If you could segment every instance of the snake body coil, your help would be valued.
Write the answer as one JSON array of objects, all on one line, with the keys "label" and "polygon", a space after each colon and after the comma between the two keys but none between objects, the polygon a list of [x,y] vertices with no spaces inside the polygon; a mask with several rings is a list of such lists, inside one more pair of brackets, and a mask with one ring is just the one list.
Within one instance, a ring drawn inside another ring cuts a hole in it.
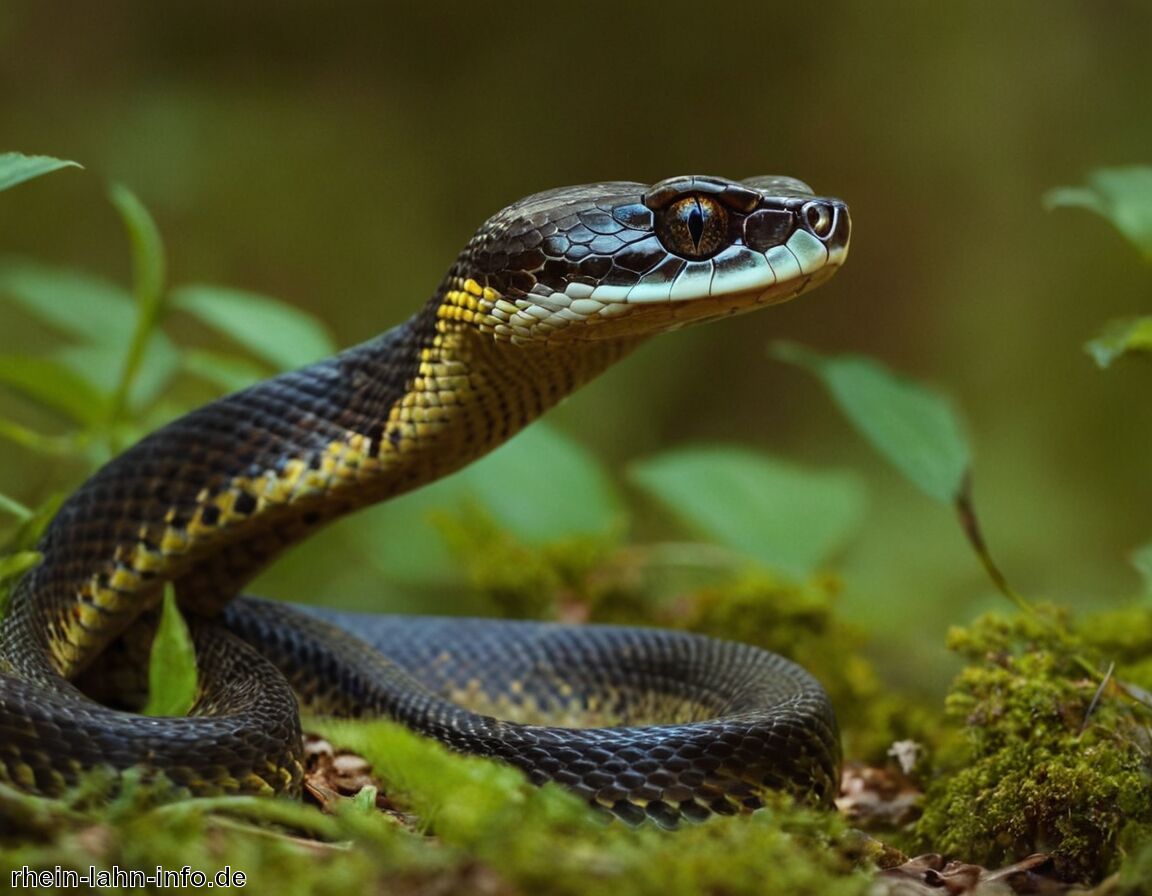
[{"label": "snake body coil", "polygon": [[[141,768],[195,792],[296,792],[302,777],[297,699],[331,713],[387,715],[462,751],[497,757],[521,767],[535,781],[556,780],[624,818],[662,823],[755,807],[765,786],[825,799],[832,796],[839,750],[835,721],[824,690],[802,669],[770,652],[656,629],[322,614],[235,595],[280,550],[339,515],[446,475],[491,449],[653,334],[786,300],[829,278],[846,256],[850,228],[846,206],[786,177],[737,181],[695,175],[650,185],[616,182],[548,191],[508,206],[478,230],[430,301],[412,319],[368,343],[214,402],[158,430],[97,472],[60,510],[41,541],[42,562],[18,583],[0,631],[0,778],[34,792],[58,793],[88,767]],[[146,718],[95,701],[125,702],[119,681],[168,581],[191,620],[200,672],[199,698],[189,718]]]}]

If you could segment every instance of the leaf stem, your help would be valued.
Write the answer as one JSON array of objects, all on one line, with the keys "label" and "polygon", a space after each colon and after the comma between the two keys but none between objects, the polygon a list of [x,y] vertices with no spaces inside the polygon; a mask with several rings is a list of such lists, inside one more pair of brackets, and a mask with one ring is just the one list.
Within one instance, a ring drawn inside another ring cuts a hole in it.
[{"label": "leaf stem", "polygon": [[69,456],[77,454],[86,441],[85,436],[47,436],[12,421],[0,419],[0,438],[4,438],[16,444],[41,454],[56,456]]},{"label": "leaf stem", "polygon": [[1035,609],[1028,600],[1011,586],[1003,573],[993,559],[983,535],[972,498],[971,477],[966,471],[955,499],[955,505],[964,533],[993,583],[1000,592],[1024,612],[1033,613]]},{"label": "leaf stem", "polygon": [[114,424],[120,421],[128,404],[131,388],[139,371],[152,334],[159,322],[163,309],[163,293],[166,265],[163,245],[155,223],[140,200],[122,184],[113,184],[109,191],[109,199],[120,214],[130,241],[133,273],[133,289],[137,306],[137,318],[130,345],[110,405],[108,419],[110,432],[114,432]]},{"label": "leaf stem", "polygon": [[23,504],[0,492],[0,509],[22,521],[29,519],[33,514],[32,510]]}]

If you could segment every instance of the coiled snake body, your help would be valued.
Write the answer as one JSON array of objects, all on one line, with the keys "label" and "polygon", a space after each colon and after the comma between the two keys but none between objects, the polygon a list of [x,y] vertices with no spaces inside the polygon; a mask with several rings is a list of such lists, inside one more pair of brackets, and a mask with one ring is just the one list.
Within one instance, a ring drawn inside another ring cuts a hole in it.
[{"label": "coiled snake body", "polygon": [[[193,792],[298,792],[303,773],[296,698],[327,712],[387,715],[463,751],[501,758],[524,769],[534,781],[556,780],[625,819],[664,823],[755,807],[765,786],[828,800],[833,793],[839,749],[834,717],[824,691],[804,670],[769,652],[697,636],[648,629],[323,614],[235,595],[276,553],[330,519],[447,474],[491,449],[653,334],[786,300],[829,278],[846,256],[850,225],[846,207],[789,178],[727,179],[697,176],[672,178],[653,185],[616,182],[548,191],[513,204],[489,220],[470,241],[431,300],[409,321],[369,342],[214,402],[160,429],[102,468],[64,504],[41,541],[42,562],[18,583],[0,631],[0,778],[31,791],[57,794],[89,766],[141,767]],[[198,702],[188,718],[147,718],[97,702],[90,694],[114,698],[134,633],[144,630],[166,582],[172,582],[193,629],[200,675]],[[547,727],[548,718],[590,727]]]}]

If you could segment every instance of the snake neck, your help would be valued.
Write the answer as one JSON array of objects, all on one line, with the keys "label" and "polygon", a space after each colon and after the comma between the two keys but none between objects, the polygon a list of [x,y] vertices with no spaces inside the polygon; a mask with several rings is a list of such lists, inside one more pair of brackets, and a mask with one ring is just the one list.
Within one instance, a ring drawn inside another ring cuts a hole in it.
[{"label": "snake neck", "polygon": [[214,614],[280,551],[336,517],[443,476],[491,450],[630,350],[639,340],[573,341],[564,345],[518,345],[493,339],[447,311],[443,289],[416,316],[383,335],[304,369],[284,374],[207,405],[157,431],[102,468],[64,504],[41,543],[42,563],[17,586],[0,642],[4,654],[13,639],[31,641],[55,672],[68,676],[84,668],[104,647],[158,600],[166,582],[174,582],[181,604],[197,612]]}]

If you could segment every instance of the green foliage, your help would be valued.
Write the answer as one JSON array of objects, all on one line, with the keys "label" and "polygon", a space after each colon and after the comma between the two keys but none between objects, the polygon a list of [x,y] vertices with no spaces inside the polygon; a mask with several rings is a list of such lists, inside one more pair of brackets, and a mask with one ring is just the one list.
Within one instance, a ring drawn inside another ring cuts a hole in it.
[{"label": "green foliage", "polygon": [[166,270],[165,250],[159,230],[150,214],[138,198],[123,184],[113,184],[109,189],[108,198],[121,217],[130,244],[133,275],[133,292],[139,312],[140,329],[150,332],[160,314],[164,297]]},{"label": "green foliage", "polygon": [[1100,367],[1105,368],[1118,358],[1128,353],[1143,352],[1152,352],[1152,317],[1141,317],[1115,320],[1106,324],[1100,336],[1089,341],[1085,347]]},{"label": "green foliage", "polygon": [[335,345],[321,322],[311,315],[271,298],[246,291],[202,284],[182,286],[172,293],[172,304],[241,345],[244,349],[276,370],[290,370],[335,353]]},{"label": "green foliage", "polygon": [[325,733],[370,758],[377,772],[395,784],[394,795],[440,843],[497,870],[514,892],[558,894],[611,893],[762,893],[767,874],[775,892],[839,894],[865,892],[866,878],[851,874],[843,825],[835,816],[793,806],[784,798],[755,816],[719,819],[671,834],[648,827],[633,829],[594,817],[582,803],[557,787],[531,788],[517,771],[488,762],[455,756],[391,723],[360,724],[327,722]]},{"label": "green foliage", "polygon": [[109,189],[109,199],[120,214],[130,243],[133,275],[133,292],[136,312],[132,338],[111,399],[111,415],[113,420],[120,417],[146,353],[153,334],[163,315],[164,286],[166,263],[162,241],[157,226],[138,198],[123,185],[115,184]]},{"label": "green foliage", "polygon": [[0,382],[32,399],[44,407],[56,411],[81,424],[95,426],[108,415],[108,398],[78,373],[52,359],[34,357],[0,356]]},{"label": "green foliage", "polygon": [[802,366],[819,377],[847,418],[891,464],[929,496],[943,502],[954,502],[961,493],[970,464],[970,450],[958,417],[945,397],[921,384],[894,374],[874,359],[855,356],[825,357],[803,347],[787,343],[778,343],[773,351],[776,358]]},{"label": "green foliage", "polygon": [[1152,838],[1147,838],[1142,843],[1134,844],[1130,854],[1119,871],[1114,886],[1109,892],[1115,896],[1147,896],[1149,882],[1152,878]]},{"label": "green foliage", "polygon": [[[294,894],[362,892],[358,884],[383,875],[390,862],[398,868],[393,884],[424,880],[424,874],[439,877],[438,862],[415,838],[400,838],[383,820],[374,828],[345,826],[311,808],[281,800],[227,797],[166,803],[157,798],[156,787],[144,787],[125,774],[117,794],[100,775],[93,774],[63,801],[31,797],[0,785],[0,832],[29,831],[18,841],[0,834],[0,874],[6,882],[25,866],[36,869],[70,868],[86,874],[90,864],[102,868],[179,870],[185,866],[214,875],[227,866],[246,875],[246,890]],[[99,892],[116,893],[141,892],[141,888],[116,886]],[[45,888],[35,892],[76,892],[75,887]],[[353,839],[369,848],[350,850],[347,843]],[[305,842],[299,835],[317,838]]]},{"label": "green foliage", "polygon": [[184,716],[193,707],[197,692],[197,673],[195,653],[191,637],[177,604],[173,587],[169,584],[165,589],[159,622],[150,653],[148,701],[142,711],[147,716]]},{"label": "green foliage", "polygon": [[[16,420],[0,419],[0,434],[39,454],[70,457],[89,465],[99,462],[185,406],[158,403],[162,395],[170,396],[174,378],[182,369],[223,389],[237,388],[280,368],[332,352],[332,342],[319,321],[267,298],[206,286],[178,288],[169,296],[165,281],[165,251],[158,227],[140,200],[123,185],[112,185],[108,194],[124,225],[131,253],[133,282],[130,290],[86,273],[48,267],[21,258],[0,258],[0,298],[61,335],[62,343],[44,356],[0,356],[0,381],[61,418],[67,433],[62,436],[40,432]],[[191,314],[235,339],[256,358],[211,352],[178,346],[162,329],[169,311],[174,308]],[[18,168],[40,174],[55,169],[45,164]]]},{"label": "green foliage", "polygon": [[0,512],[15,517],[19,520],[24,520],[32,515],[32,510],[15,500],[4,495],[0,495]]},{"label": "green foliage", "polygon": [[129,291],[118,285],[90,274],[45,266],[26,259],[8,257],[0,261],[0,294],[6,302],[35,317],[62,335],[78,341],[87,340],[95,344],[114,344],[122,354],[130,339],[135,317],[132,297]]},{"label": "green foliage", "polygon": [[800,576],[808,575],[828,562],[830,557],[858,528],[865,512],[864,486],[854,474],[838,471],[810,470],[791,463],[735,448],[699,448],[670,452],[633,464],[628,474],[633,482],[656,497],[701,534],[776,569]]},{"label": "green foliage", "polygon": [[[35,510],[22,507],[6,498],[6,505],[13,505],[19,508],[17,525],[7,534],[6,543],[0,546],[0,618],[4,614],[10,592],[22,575],[40,561],[40,555],[35,549],[36,544],[59,505],[61,496],[49,497]],[[0,657],[0,666],[4,658]]]},{"label": "green foliage", "polygon": [[[413,808],[445,845],[437,859],[378,838],[412,838],[372,813],[350,809],[341,815],[338,834],[313,826],[326,834],[360,841],[369,829],[374,855],[420,857],[370,870],[392,880],[422,873],[455,874],[479,862],[519,892],[584,892],[589,860],[615,891],[653,892],[679,877],[684,893],[721,885],[731,893],[758,890],[766,855],[799,892],[859,892],[861,881],[845,876],[846,860],[826,843],[835,818],[781,807],[752,819],[723,820],[673,839],[664,834],[603,827],[581,803],[554,789],[538,791],[509,769],[449,757],[401,732],[374,734],[370,743],[388,743],[386,751],[363,744],[379,762],[393,757],[390,774],[413,792]],[[316,322],[260,296],[212,287],[165,289],[163,250],[155,225],[135,197],[117,187],[111,195],[125,222],[133,252],[134,287],[131,292],[88,276],[10,260],[0,270],[0,293],[71,341],[59,353],[11,365],[5,382],[63,416],[72,428],[64,448],[91,461],[100,458],[84,446],[102,440],[110,451],[131,428],[148,426],[153,405],[179,372],[197,374],[222,387],[333,351]],[[655,552],[636,568],[614,565],[626,517],[622,500],[606,472],[573,441],[539,425],[450,480],[428,490],[430,506],[460,505],[460,515],[441,515],[441,529],[496,606],[515,615],[555,616],[582,607],[620,617],[631,604],[633,620],[651,620],[650,594],[615,579],[657,575],[666,558]],[[137,804],[105,814],[110,853],[132,868],[163,861],[167,838],[139,833],[157,827],[161,814],[209,837],[220,822],[213,809],[186,812]],[[194,686],[194,657],[178,613],[169,595],[152,654],[150,713],[175,714],[187,709]],[[844,533],[861,511],[857,484],[806,473],[809,478],[791,492],[799,505],[817,499]],[[182,348],[160,329],[168,309],[192,315],[246,349],[254,360]],[[816,617],[828,624],[828,608],[805,607],[806,597],[772,615],[775,634],[797,646]],[[701,597],[700,626],[719,629],[729,622],[715,597]],[[751,607],[788,586],[745,587],[738,618],[752,618]],[[71,806],[41,801],[36,806],[65,828],[77,820]],[[563,881],[552,881],[558,842],[581,841],[564,864]],[[236,866],[271,867],[265,856],[246,854],[233,857]],[[718,871],[712,859],[718,847],[734,853],[729,867]],[[712,485],[705,478],[681,492],[689,502]],[[8,560],[21,569],[36,556],[25,551]],[[727,554],[722,574],[739,567]],[[341,731],[354,746],[362,743],[350,730]],[[290,868],[295,860],[286,852],[280,859]],[[220,805],[196,800],[187,806]],[[151,377],[151,389],[136,392]]]},{"label": "green foliage", "polygon": [[[1109,610],[1094,613],[1079,627],[1079,631],[1101,654],[1118,665],[1116,675],[1133,688],[1152,690],[1152,609],[1145,600]],[[1139,698],[1152,705],[1152,697],[1133,691]]]},{"label": "green foliage", "polygon": [[481,602],[481,611],[505,617],[546,619],[564,617],[597,600],[604,590],[613,590],[610,576],[604,570],[617,543],[611,538],[574,534],[543,542],[526,540],[498,522],[486,506],[469,499],[454,514],[441,511],[434,516],[438,530],[464,570],[468,580]]},{"label": "green foliage", "polygon": [[[689,448],[635,463],[629,479],[712,543],[625,544],[631,516],[612,477],[575,442],[539,424],[482,461],[410,499],[438,518],[438,530],[488,610],[508,615],[666,625],[759,644],[794,657],[824,682],[838,708],[850,757],[879,761],[891,740],[911,736],[944,744],[918,835],[930,849],[990,863],[1049,848],[1080,874],[1103,874],[1130,848],[1145,863],[1152,822],[1145,710],[1127,696],[1152,685],[1152,616],[1138,609],[1080,630],[1050,610],[987,619],[952,635],[951,645],[969,661],[947,701],[951,732],[933,739],[934,719],[882,682],[866,657],[865,636],[837,618],[838,579],[816,573],[861,524],[865,498],[856,478],[841,472],[805,470],[749,451]],[[554,788],[536,790],[510,769],[452,756],[391,725],[331,724],[331,735],[373,759],[389,793],[435,839],[423,840],[376,811],[370,790],[330,818],[303,807],[263,800],[196,800],[162,806],[128,776],[117,795],[96,776],[65,801],[46,801],[0,789],[0,818],[29,833],[1,861],[41,866],[116,863],[126,867],[232,865],[290,892],[486,888],[500,893],[761,892],[767,868],[775,889],[798,893],[860,893],[866,884],[850,867],[839,821],[780,803],[750,818],[723,819],[675,834],[603,824],[576,800]],[[188,376],[223,391],[333,352],[321,323],[264,296],[213,286],[166,287],[164,249],[157,227],[139,200],[121,186],[109,195],[124,223],[132,254],[133,288],[17,259],[0,259],[0,297],[60,335],[60,345],[40,357],[0,356],[0,381],[61,421],[62,435],[0,418],[0,434],[44,456],[65,456],[90,466],[187,404],[175,386]],[[825,357],[795,346],[780,346],[776,355],[815,372],[854,426],[905,476],[935,499],[958,503],[975,546],[996,577],[974,522],[966,486],[971,458],[962,426],[946,399],[864,357]],[[170,595],[153,652],[152,713],[175,714],[187,709],[195,689],[194,657]],[[0,592],[39,559],[32,546],[55,504],[33,509],[0,495],[0,511],[18,521],[0,565]],[[243,354],[182,344],[163,330],[169,313],[188,315],[231,341]],[[1135,241],[1144,225],[1125,198],[1102,189],[1092,201]],[[0,189],[69,163],[15,160],[0,155]],[[375,538],[414,558],[411,504]],[[1143,320],[1098,347],[1102,361],[1144,345]],[[421,582],[445,577],[444,563],[420,565]],[[1113,680],[1103,675],[1104,656],[1123,664]],[[1134,556],[1139,569],[1152,569],[1146,548]],[[273,832],[279,828],[305,833],[306,843]]]},{"label": "green foliage", "polygon": [[[1106,219],[1139,251],[1146,262],[1152,263],[1152,166],[1132,166],[1117,168],[1100,168],[1089,173],[1087,186],[1079,187],[1062,187],[1051,190],[1044,199],[1049,208],[1067,207],[1088,209]],[[1102,369],[1107,367],[1118,358],[1129,353],[1152,351],[1152,318],[1144,316],[1114,320],[1105,324],[1100,335],[1086,344],[1085,349]]]},{"label": "green foliage", "polygon": [[856,870],[858,847],[836,815],[793,806],[783,798],[753,817],[720,818],[673,833],[609,822],[557,787],[533,788],[518,771],[489,761],[457,756],[392,724],[325,721],[328,736],[365,754],[386,784],[389,802],[414,821],[415,831],[362,800],[339,801],[334,815],[280,800],[227,797],[158,804],[156,793],[129,778],[118,795],[110,795],[107,781],[93,775],[66,800],[43,800],[0,787],[0,821],[18,822],[0,829],[38,832],[15,842],[0,835],[0,876],[22,867],[87,869],[88,865],[177,869],[187,865],[212,874],[227,865],[248,875],[247,890],[288,894],[370,892],[491,892],[501,894],[651,894],[673,896],[702,893],[843,896],[868,893],[868,876]]},{"label": "green foliage", "polygon": [[551,427],[534,425],[492,453],[454,476],[450,488],[458,489],[457,498],[477,502],[499,527],[528,544],[541,545],[560,540],[589,537],[604,537],[618,531],[625,513],[617,490],[601,464],[576,442]]},{"label": "green foliage", "polygon": [[20,183],[65,167],[82,167],[78,163],[45,156],[29,156],[14,152],[0,153],[0,191],[8,189]]},{"label": "green foliage", "polygon": [[1143,579],[1144,591],[1147,596],[1152,596],[1152,542],[1138,548],[1131,553],[1130,560]]},{"label": "green foliage", "polygon": [[[142,359],[131,369],[124,352],[138,339],[138,308],[131,293],[118,285],[84,273],[51,268],[21,259],[0,259],[0,300],[14,305],[58,333],[66,340],[43,358],[9,356],[5,361],[9,383],[19,374],[25,383],[44,379],[41,390],[52,390],[49,405],[66,412],[65,422],[77,426],[63,453],[91,457],[85,450],[91,441],[106,441],[117,426],[123,426],[142,416],[169,384],[177,366],[177,350],[162,331],[154,328],[149,332]],[[79,382],[80,397],[67,395],[70,384]],[[54,368],[57,372],[48,379],[48,371]]]},{"label": "green foliage", "polygon": [[[943,760],[916,832],[932,849],[963,856],[969,861],[997,863],[1037,851],[1052,852],[1076,875],[1093,879],[1115,868],[1128,841],[1146,838],[1152,829],[1152,762],[1145,733],[1152,718],[1152,710],[1128,696],[1125,686],[1107,677],[1100,650],[1087,636],[1095,626],[1077,627],[1059,610],[1043,605],[1032,612],[1014,616],[990,615],[950,634],[950,647],[969,660],[946,700],[947,715],[962,727],[964,738]],[[1144,649],[1152,648],[1146,623]]]},{"label": "green foliage", "polygon": [[0,556],[0,614],[1,616],[6,606],[9,591],[22,575],[38,563],[41,555],[37,551],[23,550],[15,550]]},{"label": "green foliage", "polygon": [[1140,252],[1146,261],[1152,262],[1152,166],[1132,166],[1114,168],[1100,168],[1089,173],[1086,185],[1081,187],[1059,187],[1048,192],[1044,200],[1048,208],[1083,208],[1106,218]]}]

